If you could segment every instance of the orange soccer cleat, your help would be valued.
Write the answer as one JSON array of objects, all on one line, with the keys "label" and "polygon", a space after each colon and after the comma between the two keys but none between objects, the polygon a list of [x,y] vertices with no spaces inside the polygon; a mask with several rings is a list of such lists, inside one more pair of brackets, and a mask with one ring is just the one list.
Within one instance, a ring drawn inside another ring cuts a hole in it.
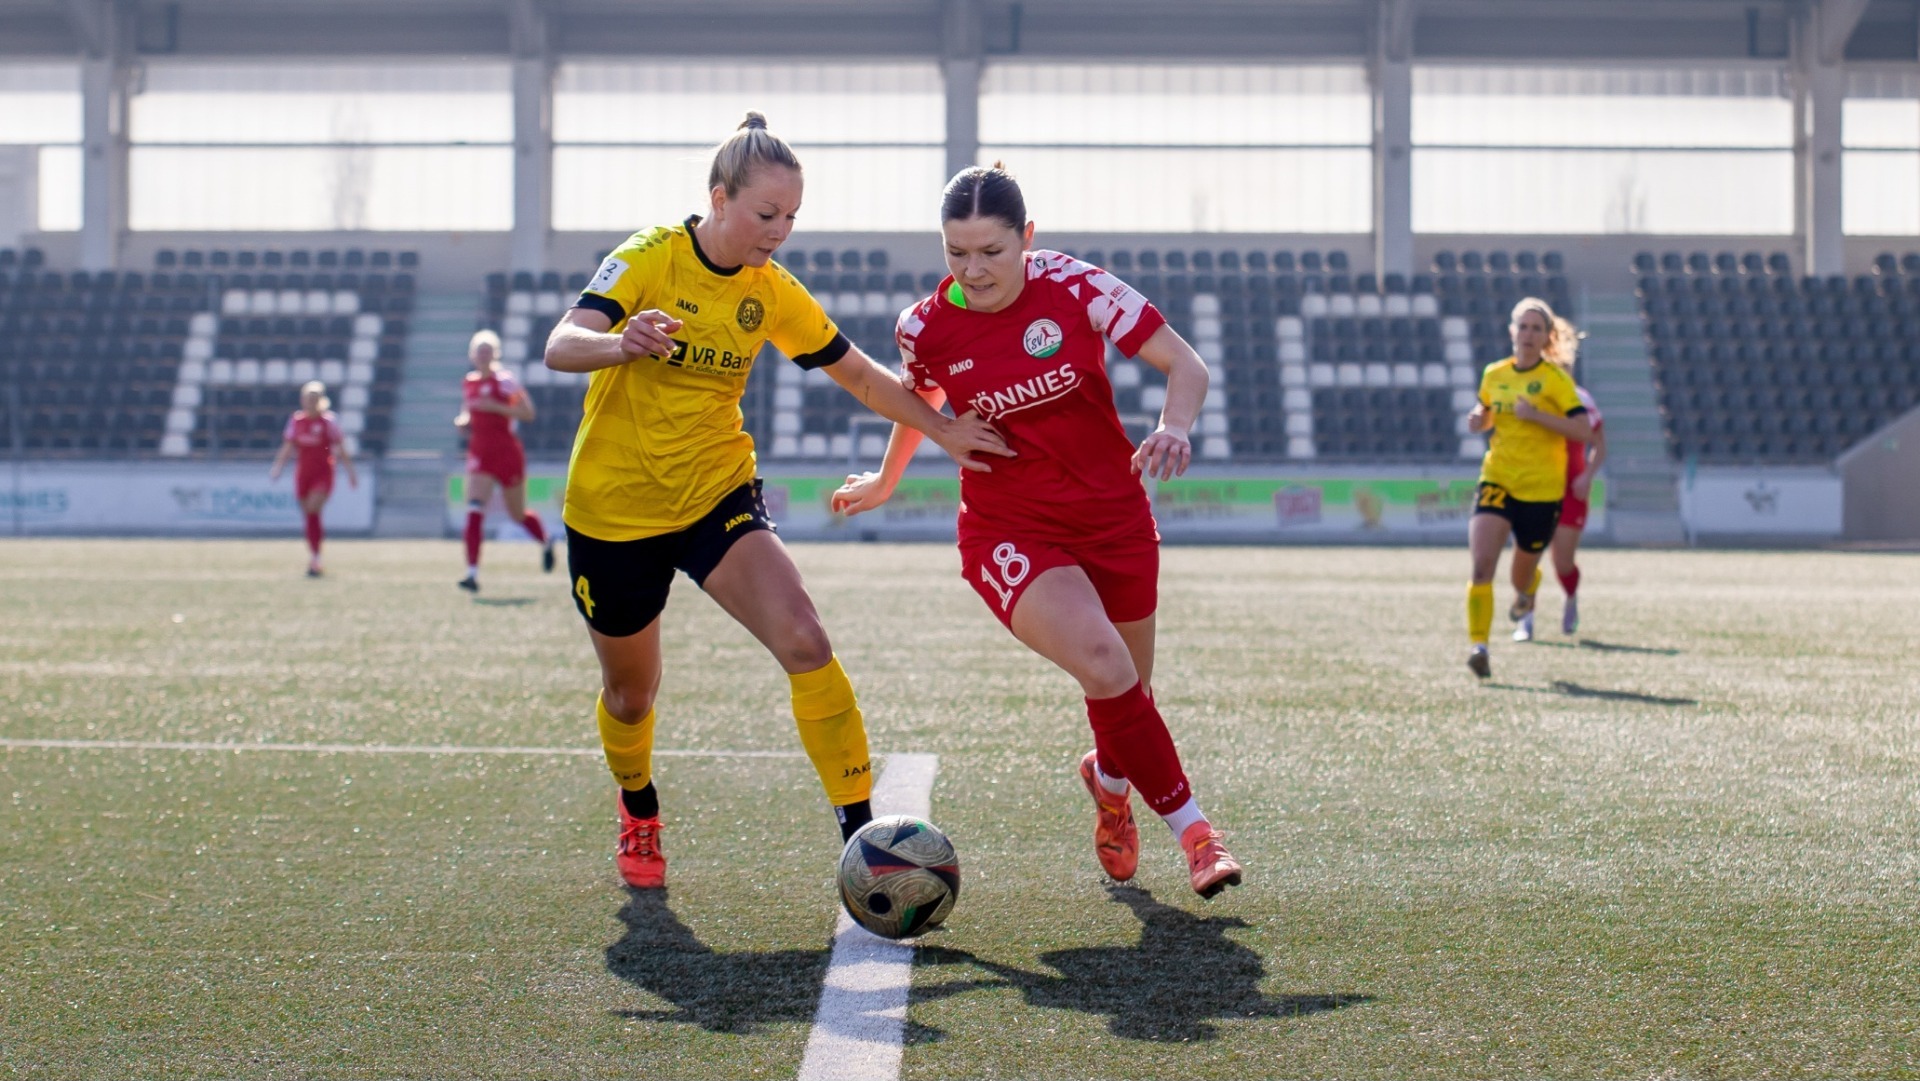
[{"label": "orange soccer cleat", "polygon": [[1211,898],[1230,885],[1238,886],[1242,880],[1242,868],[1221,844],[1222,835],[1204,820],[1190,825],[1180,838],[1180,843],[1188,858],[1192,887],[1202,898]]},{"label": "orange soccer cleat", "polygon": [[631,886],[644,889],[656,889],[665,887],[666,861],[660,849],[660,821],[657,816],[643,819],[632,816],[627,810],[623,800],[618,800],[620,828],[616,853],[616,865],[624,881]]},{"label": "orange soccer cleat", "polygon": [[1096,751],[1088,751],[1079,764],[1079,774],[1096,804],[1095,848],[1098,860],[1104,871],[1116,882],[1130,881],[1137,869],[1139,850],[1138,832],[1130,807],[1131,785],[1125,793],[1116,796],[1105,790],[1096,773]]}]

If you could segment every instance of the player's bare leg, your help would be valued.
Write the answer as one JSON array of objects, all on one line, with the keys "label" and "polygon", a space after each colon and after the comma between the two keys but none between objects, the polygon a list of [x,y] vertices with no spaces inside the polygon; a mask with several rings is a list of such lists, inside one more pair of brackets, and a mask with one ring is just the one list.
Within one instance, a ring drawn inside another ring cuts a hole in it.
[{"label": "player's bare leg", "polygon": [[1577,631],[1579,622],[1577,594],[1580,578],[1580,570],[1575,559],[1583,533],[1582,529],[1571,528],[1563,525],[1557,529],[1550,545],[1552,566],[1565,592],[1565,605],[1563,610],[1562,629],[1564,634],[1571,635]]},{"label": "player's bare leg", "polygon": [[866,730],[853,688],[832,649],[831,643],[798,569],[776,533],[760,529],[735,541],[702,585],[706,592],[772,654],[789,676],[797,731],[834,810],[844,840],[871,819],[871,769]]},{"label": "player's bare leg", "polygon": [[467,564],[466,575],[456,584],[470,592],[478,592],[478,568],[483,536],[485,511],[497,487],[495,479],[489,473],[469,472],[466,479],[466,492],[468,499],[468,513],[464,529],[464,541]]},{"label": "player's bare leg", "polygon": [[598,724],[608,763],[620,786],[616,865],[626,883],[638,888],[660,888],[665,885],[666,861],[661,845],[658,794],[651,775],[654,705],[662,675],[661,620],[657,617],[645,628],[632,636],[610,637],[588,628],[602,671],[603,685],[598,708]]},{"label": "player's bare leg", "polygon": [[1490,678],[1491,670],[1488,644],[1493,616],[1493,580],[1497,571],[1499,556],[1507,545],[1511,532],[1511,524],[1499,515],[1482,513],[1471,516],[1469,523],[1469,548],[1471,567],[1471,579],[1467,597],[1467,622],[1471,646],[1467,661],[1468,667],[1480,678]]},{"label": "player's bare leg", "polygon": [[1081,766],[1082,779],[1096,803],[1096,855],[1111,877],[1125,881],[1137,863],[1138,837],[1127,798],[1136,786],[1151,808],[1163,818],[1188,855],[1191,885],[1208,898],[1241,880],[1241,868],[1223,846],[1195,799],[1167,727],[1147,691],[1140,661],[1151,671],[1153,651],[1152,618],[1127,624],[1125,633],[1108,619],[1098,593],[1079,566],[1061,566],[1044,571],[1026,588],[1010,620],[1015,637],[1077,679],[1085,695],[1097,749]]},{"label": "player's bare leg", "polygon": [[308,577],[320,577],[323,573],[320,553],[324,537],[324,530],[321,523],[323,510],[330,494],[326,488],[319,488],[308,492],[300,502],[302,510],[306,537],[310,552],[310,562],[306,573]]},{"label": "player's bare leg", "polygon": [[551,573],[555,566],[554,539],[547,531],[543,522],[538,515],[526,509],[526,482],[524,478],[514,484],[501,487],[502,500],[509,517],[524,528],[542,548],[541,562],[543,572]]}]

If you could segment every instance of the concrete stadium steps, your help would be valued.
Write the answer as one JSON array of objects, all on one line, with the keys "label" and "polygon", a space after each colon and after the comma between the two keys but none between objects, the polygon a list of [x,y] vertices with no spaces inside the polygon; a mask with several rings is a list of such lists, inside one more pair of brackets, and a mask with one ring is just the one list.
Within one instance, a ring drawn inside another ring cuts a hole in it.
[{"label": "concrete stadium steps", "polygon": [[1590,293],[1581,325],[1587,335],[1580,354],[1581,380],[1597,400],[1605,419],[1609,456],[1603,468],[1607,479],[1609,536],[1617,543],[1636,545],[1678,545],[1686,542],[1678,501],[1676,468],[1669,456],[1637,299],[1630,293]]},{"label": "concrete stadium steps", "polygon": [[444,490],[446,473],[458,465],[460,454],[459,434],[452,423],[461,406],[460,381],[469,366],[466,355],[468,342],[480,319],[480,298],[473,294],[437,294],[417,296],[389,437],[389,451],[382,462],[375,535],[397,537],[438,537],[444,535]]}]

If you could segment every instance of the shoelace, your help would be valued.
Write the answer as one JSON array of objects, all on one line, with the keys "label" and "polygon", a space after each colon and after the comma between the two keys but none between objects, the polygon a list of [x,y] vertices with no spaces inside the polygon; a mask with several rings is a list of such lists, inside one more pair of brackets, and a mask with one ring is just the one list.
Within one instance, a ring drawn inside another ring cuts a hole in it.
[{"label": "shoelace", "polygon": [[657,856],[655,841],[658,831],[636,820],[623,834],[621,840],[629,852],[644,857]]}]

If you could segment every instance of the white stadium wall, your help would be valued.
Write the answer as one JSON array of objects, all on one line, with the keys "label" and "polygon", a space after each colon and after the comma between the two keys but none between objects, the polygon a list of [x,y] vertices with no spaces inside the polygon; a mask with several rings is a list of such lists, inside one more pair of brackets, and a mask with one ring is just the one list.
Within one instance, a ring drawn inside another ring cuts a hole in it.
[{"label": "white stadium wall", "polygon": [[1843,488],[1840,476],[1828,467],[1755,466],[1751,467],[1701,467],[1679,481],[1679,499],[1682,518],[1689,536],[1696,541],[1755,540],[1805,542],[1839,539],[1843,530]]},{"label": "white stadium wall", "polygon": [[[41,535],[133,535],[264,536],[300,534],[302,517],[293,489],[292,465],[277,481],[269,480],[266,462],[237,463],[159,464],[117,462],[19,462],[0,470],[0,536]],[[376,471],[363,465],[355,488],[340,474],[322,519],[330,535],[366,535],[373,529]]]}]

